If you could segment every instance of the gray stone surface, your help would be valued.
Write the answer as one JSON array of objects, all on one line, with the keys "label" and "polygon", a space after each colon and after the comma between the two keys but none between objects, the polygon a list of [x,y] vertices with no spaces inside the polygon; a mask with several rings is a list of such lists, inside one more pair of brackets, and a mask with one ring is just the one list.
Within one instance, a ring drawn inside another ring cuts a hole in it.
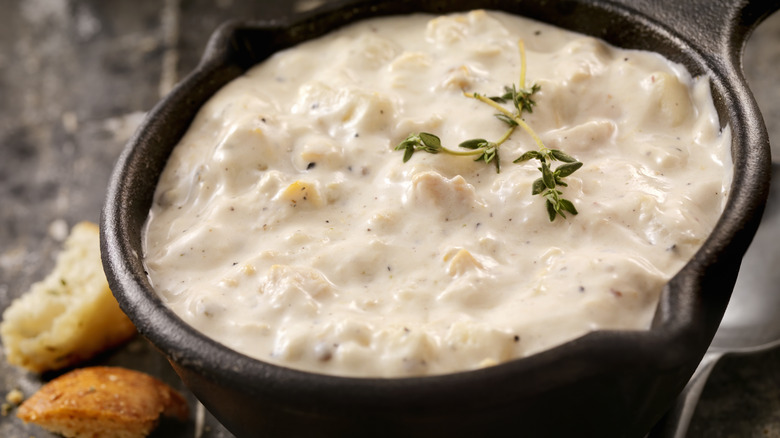
[{"label": "gray stone surface", "polygon": [[[109,174],[122,147],[144,115],[173,84],[195,66],[209,34],[224,20],[285,14],[287,2],[229,0],[102,1],[98,0],[0,0],[0,133],[0,311],[50,270],[61,244],[63,226],[69,227],[81,220],[97,221]],[[780,350],[755,355],[727,357],[715,368],[691,427],[689,437],[780,437]],[[777,85],[780,56],[780,15],[763,24],[749,44],[745,58],[746,71],[762,108],[774,145],[780,145],[780,89]],[[191,421],[185,425],[166,424],[153,435],[160,437],[214,437],[231,436],[215,420],[201,410],[162,357],[140,337],[124,347],[99,357],[93,363],[119,365],[145,370],[184,391],[194,408]],[[0,352],[0,397],[17,387],[28,396],[53,375],[37,376],[7,365]],[[10,416],[0,417],[0,437],[14,438],[51,436]],[[205,416],[205,428],[196,427],[198,414]]]}]

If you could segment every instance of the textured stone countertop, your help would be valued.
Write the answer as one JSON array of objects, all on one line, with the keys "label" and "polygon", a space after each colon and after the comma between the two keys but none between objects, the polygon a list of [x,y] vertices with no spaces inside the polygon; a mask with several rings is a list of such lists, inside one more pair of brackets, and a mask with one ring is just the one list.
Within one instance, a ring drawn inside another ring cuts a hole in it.
[{"label": "textured stone countertop", "polygon": [[[259,2],[248,0],[176,0],[127,2],[90,0],[0,0],[0,145],[0,312],[51,269],[67,228],[84,219],[97,222],[109,175],[119,152],[147,110],[196,64],[209,35],[220,23],[230,18],[272,16],[285,10],[291,2]],[[691,426],[689,437],[780,437],[780,348],[761,354],[725,357],[716,367],[706,387]],[[773,144],[780,145],[780,73],[780,13],[763,23],[749,43],[745,55],[745,70],[763,112]],[[121,365],[146,371],[166,381],[186,394],[194,408],[188,424],[165,424],[153,437],[232,437],[197,403],[162,357],[140,337],[119,349],[99,357],[93,364]],[[16,387],[29,397],[51,375],[37,376],[8,365],[0,352],[0,398]],[[0,417],[0,438],[51,437],[36,426],[26,426],[12,414]],[[778,241],[780,230],[770,231],[768,239]],[[297,3],[311,5],[319,0],[309,0]],[[771,265],[777,265],[776,253]]]}]

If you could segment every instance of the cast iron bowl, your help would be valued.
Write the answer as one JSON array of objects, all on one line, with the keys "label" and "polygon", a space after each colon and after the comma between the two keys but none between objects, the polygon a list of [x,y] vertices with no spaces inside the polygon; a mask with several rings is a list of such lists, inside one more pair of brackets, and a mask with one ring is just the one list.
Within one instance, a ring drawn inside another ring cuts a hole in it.
[{"label": "cast iron bowl", "polygon": [[[757,228],[768,191],[771,160],[765,126],[740,71],[742,47],[752,29],[779,5],[756,1],[748,4],[727,0],[667,1],[549,0],[380,0],[335,3],[290,21],[226,23],[212,36],[200,65],[148,114],[147,118],[121,154],[110,182],[101,225],[102,258],[109,282],[121,306],[144,335],[165,354],[184,382],[212,413],[237,436],[534,436],[641,437],[654,424],[689,378],[712,339],[726,307],[743,256]],[[503,10],[604,39],[617,46],[655,51],[687,67],[693,75],[709,75],[719,120],[732,130],[733,182],[725,211],[701,249],[665,287],[650,331],[597,331],[547,351],[490,368],[438,376],[393,379],[333,377],[284,368],[244,356],[208,338],[188,326],[160,301],[143,270],[141,235],[158,179],[172,150],[203,103],[221,87],[273,53],[356,20],[374,16],[415,12],[443,13],[479,8]]]}]

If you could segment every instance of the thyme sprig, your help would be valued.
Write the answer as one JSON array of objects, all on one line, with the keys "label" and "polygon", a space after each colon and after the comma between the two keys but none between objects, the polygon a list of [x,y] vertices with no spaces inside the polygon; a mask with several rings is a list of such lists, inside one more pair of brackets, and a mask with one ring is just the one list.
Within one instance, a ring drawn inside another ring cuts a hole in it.
[{"label": "thyme sprig", "polygon": [[515,83],[510,86],[504,86],[505,93],[499,96],[488,97],[493,101],[502,104],[509,102],[513,102],[518,114],[524,112],[532,113],[535,102],[532,98],[533,95],[542,88],[537,84],[533,84],[530,89],[517,89]]},{"label": "thyme sprig", "polygon": [[469,150],[462,151],[446,148],[442,146],[440,138],[433,134],[425,132],[415,133],[410,134],[407,138],[396,146],[395,150],[404,150],[403,162],[407,162],[416,151],[424,151],[432,154],[443,153],[458,156],[476,156],[475,161],[483,161],[486,163],[494,162],[497,172],[500,172],[500,159],[498,153],[498,146],[509,138],[513,129],[510,129],[498,142],[492,142],[480,138],[468,140],[460,143],[458,146]]},{"label": "thyme sprig", "polygon": [[[526,152],[512,162],[520,163],[533,159],[540,161],[539,171],[543,175],[532,183],[532,195],[542,195],[546,200],[546,207],[550,221],[554,221],[558,215],[566,219],[565,212],[575,215],[579,213],[572,202],[562,197],[562,192],[556,187],[567,187],[567,183],[562,179],[577,171],[583,164],[573,157],[557,149],[548,149],[536,133],[522,118],[523,112],[532,113],[536,103],[533,99],[534,94],[542,88],[535,83],[529,88],[525,87],[526,77],[526,59],[524,46],[522,40],[517,43],[521,58],[519,88],[515,83],[505,87],[503,94],[493,96],[464,92],[464,96],[481,101],[498,111],[494,116],[509,127],[502,137],[494,142],[481,138],[475,138],[461,142],[458,146],[467,150],[455,150],[443,147],[439,137],[428,132],[413,133],[396,146],[395,150],[404,150],[403,162],[407,162],[417,150],[434,154],[443,153],[459,156],[476,156],[475,161],[483,161],[487,163],[494,163],[497,173],[501,171],[499,148],[510,137],[518,126],[529,135],[537,145],[539,149]],[[504,105],[510,101],[515,110],[510,111]],[[564,163],[553,169],[553,161],[560,161]]]},{"label": "thyme sprig", "polygon": [[[546,200],[546,207],[550,221],[554,221],[557,215],[566,218],[564,211],[574,215],[579,214],[572,202],[561,197],[562,193],[557,186],[568,187],[563,179],[578,170],[583,164],[560,150],[543,148],[543,150],[526,152],[512,162],[519,163],[533,159],[539,160],[541,164],[539,169],[543,175],[532,183],[532,195],[541,194]],[[552,170],[552,161],[560,161],[565,163]]]},{"label": "thyme sprig", "polygon": [[[546,200],[546,208],[551,222],[559,215],[565,219],[565,211],[574,215],[579,214],[572,202],[561,197],[562,193],[557,186],[568,187],[563,179],[578,170],[583,164],[564,152],[556,149],[548,149],[532,128],[517,114],[511,113],[492,99],[475,93],[466,93],[467,97],[473,97],[499,110],[501,114],[509,118],[525,131],[535,142],[540,150],[536,151],[528,151],[512,162],[519,163],[533,159],[539,160],[541,165],[538,169],[543,175],[532,184],[532,195],[541,194]],[[564,163],[552,171],[553,161],[560,161]]]}]

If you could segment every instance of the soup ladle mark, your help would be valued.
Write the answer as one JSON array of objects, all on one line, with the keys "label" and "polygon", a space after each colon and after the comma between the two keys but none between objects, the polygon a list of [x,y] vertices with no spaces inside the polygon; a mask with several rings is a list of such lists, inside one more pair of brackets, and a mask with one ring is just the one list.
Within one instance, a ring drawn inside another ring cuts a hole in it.
[{"label": "soup ladle mark", "polygon": [[780,247],[775,243],[780,224],[780,163],[772,163],[772,177],[775,183],[770,186],[769,198],[763,219],[751,246],[743,260],[742,266],[730,301],[719,328],[705,356],[671,409],[653,429],[648,438],[684,438],[702,392],[711,372],[720,359],[727,354],[745,354],[761,352],[780,346],[780,272],[777,268],[780,258]]}]

